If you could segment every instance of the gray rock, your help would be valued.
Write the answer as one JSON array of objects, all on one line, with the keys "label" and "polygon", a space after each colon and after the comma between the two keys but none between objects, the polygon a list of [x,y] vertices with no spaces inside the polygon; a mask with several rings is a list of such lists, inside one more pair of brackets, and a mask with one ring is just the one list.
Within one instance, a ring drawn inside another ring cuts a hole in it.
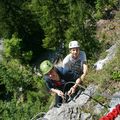
[{"label": "gray rock", "polygon": [[107,56],[103,59],[98,60],[94,65],[94,68],[97,70],[101,70],[105,64],[106,64],[111,60],[113,60],[111,59],[115,56],[117,49],[116,51],[117,47],[117,44],[112,45],[108,50],[105,51],[108,52]]},{"label": "gray rock", "polygon": [[96,114],[100,114],[104,108],[102,105],[98,104],[94,107],[94,113]]},{"label": "gray rock", "polygon": [[63,105],[59,108],[53,108],[48,111],[44,117],[45,118],[49,120],[86,120],[91,117],[90,113],[84,113],[81,109],[82,106],[89,100],[90,96],[91,96],[95,93],[96,89],[96,86],[93,85],[89,85],[83,93],[82,91],[82,93],[76,100],[72,101],[71,101],[68,103],[61,104]]},{"label": "gray rock", "polygon": [[120,104],[120,92],[116,92],[115,95],[114,93],[110,102],[110,105],[109,106],[111,107],[110,111],[118,104]]}]

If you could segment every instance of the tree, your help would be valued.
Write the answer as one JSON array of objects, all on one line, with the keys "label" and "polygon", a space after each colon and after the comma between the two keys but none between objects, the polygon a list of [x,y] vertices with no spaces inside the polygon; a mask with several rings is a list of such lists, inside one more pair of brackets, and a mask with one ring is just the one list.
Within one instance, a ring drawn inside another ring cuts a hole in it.
[{"label": "tree", "polygon": [[[89,58],[92,57],[96,50],[99,49],[100,45],[99,40],[98,42],[95,38],[95,31],[96,29],[95,20],[92,16],[92,13],[91,6],[88,4],[83,0],[76,0],[72,1],[73,0],[69,1],[69,7],[70,5],[69,9],[70,13],[69,14],[69,20],[70,24],[67,30],[66,31],[66,42],[68,46],[69,41],[74,40],[78,40],[80,44],[80,49],[85,50],[87,54],[88,59]],[[67,46],[66,46],[67,48],[69,47]]]},{"label": "tree", "polygon": [[11,39],[4,39],[4,54],[3,54],[7,60],[10,59],[8,60],[13,59],[18,59],[22,64],[24,60],[24,64],[27,63],[29,63],[31,61],[32,57],[32,51],[25,52],[21,50],[22,48],[21,49],[22,43],[22,39],[19,39],[16,34],[13,34]]},{"label": "tree", "polygon": [[39,112],[45,111],[46,109],[46,104],[48,104],[49,96],[49,94],[47,93],[45,85],[42,79],[43,78],[40,78],[31,72],[31,69],[28,65],[27,67],[23,66],[19,63],[19,61],[12,59],[12,60],[8,62],[4,61],[3,63],[0,63],[0,89],[1,87],[4,89],[1,89],[0,94],[0,107],[1,119],[7,119],[11,120],[16,119],[16,120],[25,119],[30,119],[36,114]]},{"label": "tree", "polygon": [[35,12],[37,14],[38,18],[40,21],[40,23],[45,32],[45,37],[43,41],[43,47],[46,48],[56,48],[54,49],[62,47],[61,43],[64,43],[64,39],[65,39],[64,33],[67,28],[67,16],[68,12],[67,9],[68,5],[66,1],[51,0],[44,1],[44,0],[40,1],[42,0],[35,0],[37,1],[31,0],[35,2],[32,2],[32,8],[33,12]]},{"label": "tree", "polygon": [[1,21],[0,28],[0,35],[4,38],[11,39],[12,35],[15,33],[17,33],[19,39],[20,38],[22,40],[21,53],[23,52],[27,53],[26,52],[32,51],[33,55],[32,57],[34,58],[39,55],[40,52],[43,51],[42,42],[43,37],[44,39],[44,32],[41,27],[37,20],[38,19],[35,19],[36,16],[32,14],[30,10],[28,10],[27,5],[29,4],[29,0],[27,1],[23,0],[19,1],[13,0],[14,1],[3,0],[5,1],[0,1],[0,9],[1,7],[0,14],[0,23]]}]

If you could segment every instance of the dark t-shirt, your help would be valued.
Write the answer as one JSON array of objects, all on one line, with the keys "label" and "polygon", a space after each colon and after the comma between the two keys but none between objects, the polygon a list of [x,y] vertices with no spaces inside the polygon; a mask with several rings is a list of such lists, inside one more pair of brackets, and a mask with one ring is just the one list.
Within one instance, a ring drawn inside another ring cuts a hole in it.
[{"label": "dark t-shirt", "polygon": [[[52,89],[50,88],[58,89],[63,91],[65,88],[65,85],[67,88],[68,90],[70,87],[70,85],[67,86],[66,85],[68,84],[68,82],[75,82],[76,80],[76,79],[80,76],[76,74],[72,71],[61,67],[57,67],[59,68],[56,68],[56,70],[60,78],[60,82],[59,80],[58,82],[53,80],[49,78],[50,77],[46,75],[45,77],[44,75],[44,79],[46,83],[48,90]],[[73,86],[73,83],[72,84]]]}]

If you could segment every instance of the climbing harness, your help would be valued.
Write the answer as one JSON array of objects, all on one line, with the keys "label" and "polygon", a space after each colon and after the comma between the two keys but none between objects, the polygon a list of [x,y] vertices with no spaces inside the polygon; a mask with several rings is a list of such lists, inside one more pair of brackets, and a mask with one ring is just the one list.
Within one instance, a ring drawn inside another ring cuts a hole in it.
[{"label": "climbing harness", "polygon": [[[75,95],[68,96],[67,92],[65,92],[65,88],[67,85],[68,84],[72,84],[70,83],[75,84],[75,82],[67,82],[64,86],[63,91],[65,94],[63,98],[62,96],[63,102],[64,103],[59,103],[57,104],[58,108],[62,105],[60,104],[69,103],[71,101],[75,102],[76,99],[82,94],[84,94],[88,96],[96,102],[98,103],[105,108],[107,108],[107,109],[111,107],[106,105],[105,105],[100,102],[96,99],[89,95],[84,92],[83,91],[87,88],[82,85],[78,85],[79,89],[80,88]],[[113,111],[109,113],[105,116],[99,119],[100,120],[114,120],[114,118],[118,116],[120,113],[120,104],[118,104],[114,110],[113,108]],[[34,118],[38,118],[38,116],[40,116],[42,114],[46,115],[45,114],[44,112],[41,112],[39,113],[33,118],[30,120],[37,120]],[[41,120],[43,120],[43,117],[40,117]]]},{"label": "climbing harness", "polygon": [[[100,102],[99,101],[93,97],[85,93],[85,92],[82,92],[80,94],[84,94],[90,97],[91,99],[100,104],[101,106],[105,107],[107,109],[111,107],[109,105],[105,105]],[[82,91],[86,89],[83,85],[78,84],[78,87],[84,89]],[[67,82],[64,87],[63,92],[67,84],[73,83],[72,84],[75,84],[75,82]],[[78,94],[75,98],[76,98],[77,96],[79,96]],[[78,93],[79,94],[79,93]]]},{"label": "climbing harness", "polygon": [[75,102],[75,98],[76,100],[82,92],[84,90],[86,89],[84,87],[80,85],[79,88],[80,88],[75,95],[75,92],[74,94],[69,96],[67,93],[68,92],[65,92],[65,89],[68,84],[75,84],[75,82],[68,82],[64,85],[63,92],[64,93],[65,93],[65,96],[63,98],[63,103],[67,103],[71,101],[71,100]]},{"label": "climbing harness", "polygon": [[83,89],[79,89],[76,94],[74,93],[76,95],[73,95],[69,96],[67,92],[65,92],[65,96],[63,98],[63,103],[69,103],[70,101],[74,101],[75,103],[75,101],[83,91]]},{"label": "climbing harness", "polygon": [[115,119],[119,114],[120,116],[120,104],[117,104],[113,110],[106,115],[99,119],[100,120],[115,120]]}]

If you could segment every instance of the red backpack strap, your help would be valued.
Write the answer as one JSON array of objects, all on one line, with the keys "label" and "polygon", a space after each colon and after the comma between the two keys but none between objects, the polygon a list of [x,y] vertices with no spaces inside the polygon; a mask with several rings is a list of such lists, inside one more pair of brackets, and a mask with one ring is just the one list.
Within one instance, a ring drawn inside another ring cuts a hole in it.
[{"label": "red backpack strap", "polygon": [[115,105],[117,106],[109,113],[105,116],[104,116],[98,120],[114,120],[119,114],[120,116],[120,104],[117,104],[119,105]]}]

